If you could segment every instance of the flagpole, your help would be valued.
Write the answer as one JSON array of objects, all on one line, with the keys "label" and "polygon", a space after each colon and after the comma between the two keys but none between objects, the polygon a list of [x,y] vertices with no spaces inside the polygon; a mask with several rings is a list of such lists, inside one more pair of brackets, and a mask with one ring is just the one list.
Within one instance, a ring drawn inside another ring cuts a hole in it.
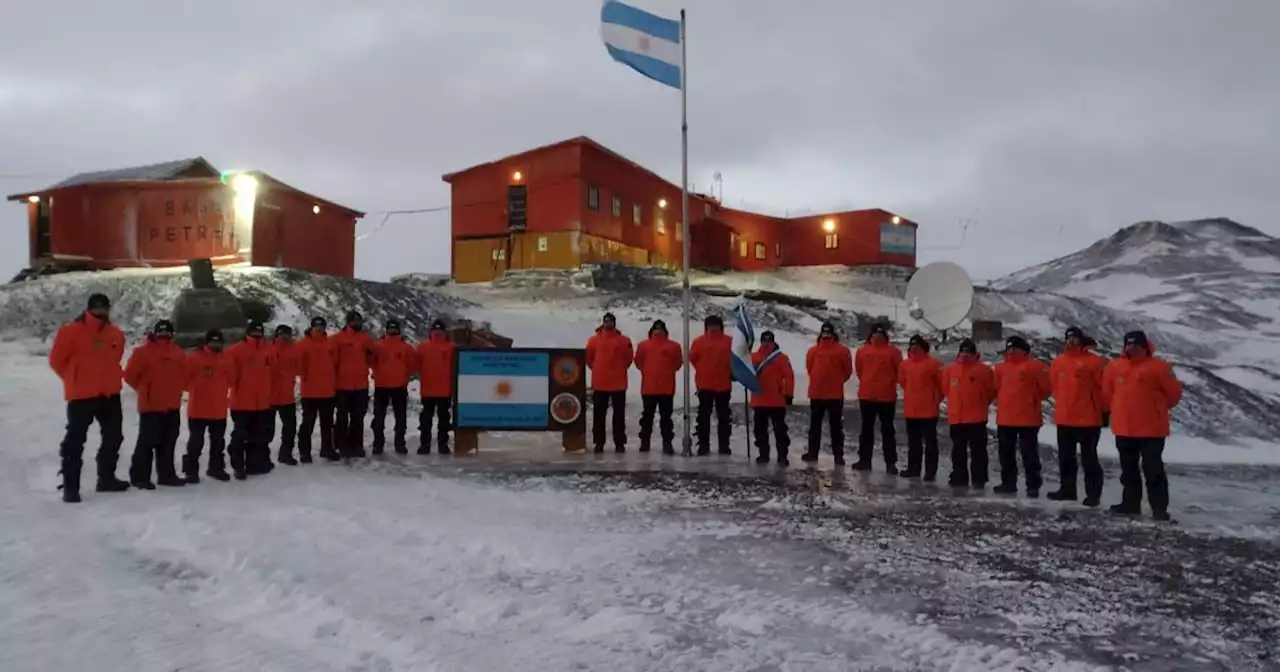
[{"label": "flagpole", "polygon": [[680,74],[681,94],[682,196],[682,290],[683,348],[686,361],[683,371],[683,403],[684,423],[682,456],[692,456],[691,419],[691,378],[688,357],[690,347],[691,313],[690,267],[691,243],[689,215],[688,172],[687,76],[686,12],[682,8],[680,15],[681,68]]},{"label": "flagpole", "polygon": [[749,463],[751,459],[752,427],[751,420],[750,397],[750,390],[744,386],[744,415],[746,446],[746,452]]}]

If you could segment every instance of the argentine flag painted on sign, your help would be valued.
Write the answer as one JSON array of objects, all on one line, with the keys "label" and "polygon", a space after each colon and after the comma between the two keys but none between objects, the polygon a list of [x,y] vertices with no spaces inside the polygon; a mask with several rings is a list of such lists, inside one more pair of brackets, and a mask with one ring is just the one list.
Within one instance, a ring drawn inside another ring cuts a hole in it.
[{"label": "argentine flag painted on sign", "polygon": [[752,363],[752,349],[755,343],[754,329],[746,310],[745,298],[740,300],[734,314],[734,330],[732,334],[731,369],[733,380],[741,384],[749,391],[753,393],[760,393],[760,388],[757,377],[757,372]]},{"label": "argentine flag painted on sign", "polygon": [[682,69],[681,26],[680,22],[655,15],[615,0],[606,0],[601,11],[603,40],[610,55],[614,60],[628,66],[649,78],[677,89],[682,87]]}]

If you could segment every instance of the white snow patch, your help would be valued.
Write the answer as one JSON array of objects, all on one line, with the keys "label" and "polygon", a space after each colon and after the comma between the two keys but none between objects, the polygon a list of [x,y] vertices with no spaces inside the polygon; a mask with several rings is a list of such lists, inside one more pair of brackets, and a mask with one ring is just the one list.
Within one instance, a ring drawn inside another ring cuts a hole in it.
[{"label": "white snow patch", "polygon": [[[1195,437],[1174,435],[1168,438],[1163,455],[1164,460],[1169,463],[1200,464],[1280,464],[1280,444],[1244,438],[1232,439],[1228,443]],[[1115,446],[1115,436],[1109,428],[1104,428],[1098,450],[1100,456],[1119,458]],[[1057,447],[1057,425],[1044,425],[1039,431],[1039,442]]]}]

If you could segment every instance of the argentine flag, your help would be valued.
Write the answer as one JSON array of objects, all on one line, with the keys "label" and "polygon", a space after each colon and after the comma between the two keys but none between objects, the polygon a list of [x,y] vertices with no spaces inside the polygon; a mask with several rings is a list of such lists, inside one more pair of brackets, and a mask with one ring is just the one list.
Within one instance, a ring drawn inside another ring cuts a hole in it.
[{"label": "argentine flag", "polygon": [[735,310],[734,329],[732,336],[731,371],[733,380],[741,384],[749,391],[753,393],[760,393],[760,388],[756,370],[751,362],[752,351],[755,341],[754,329],[746,310],[746,303],[745,298],[740,300]]},{"label": "argentine flag", "polygon": [[602,38],[611,57],[616,61],[626,65],[649,78],[671,87],[679,89],[682,85],[682,66],[681,25],[680,21],[663,18],[615,0],[606,0],[602,9]]}]

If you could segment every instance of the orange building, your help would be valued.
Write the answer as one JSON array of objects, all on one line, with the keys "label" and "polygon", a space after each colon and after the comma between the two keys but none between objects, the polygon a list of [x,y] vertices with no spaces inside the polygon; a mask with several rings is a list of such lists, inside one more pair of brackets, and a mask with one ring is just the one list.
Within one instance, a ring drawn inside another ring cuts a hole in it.
[{"label": "orange building", "polygon": [[193,258],[210,257],[216,265],[237,263],[290,268],[343,277],[354,276],[355,222],[364,214],[313,196],[256,171],[222,174],[201,157],[141,167],[80,174],[41,190],[9,196],[8,200],[24,202],[28,210],[30,268],[36,271],[181,266]]},{"label": "orange building", "polygon": [[[586,137],[577,137],[442,176],[451,186],[452,275],[456,282],[482,282],[500,277],[506,270],[536,268],[570,269],[593,263],[610,262],[678,268],[682,266],[681,188]],[[791,218],[772,217],[724,207],[716,199],[702,194],[690,194],[691,267],[709,269],[758,270],[789,266],[882,264],[915,267],[917,223],[882,210],[861,210]]]}]

